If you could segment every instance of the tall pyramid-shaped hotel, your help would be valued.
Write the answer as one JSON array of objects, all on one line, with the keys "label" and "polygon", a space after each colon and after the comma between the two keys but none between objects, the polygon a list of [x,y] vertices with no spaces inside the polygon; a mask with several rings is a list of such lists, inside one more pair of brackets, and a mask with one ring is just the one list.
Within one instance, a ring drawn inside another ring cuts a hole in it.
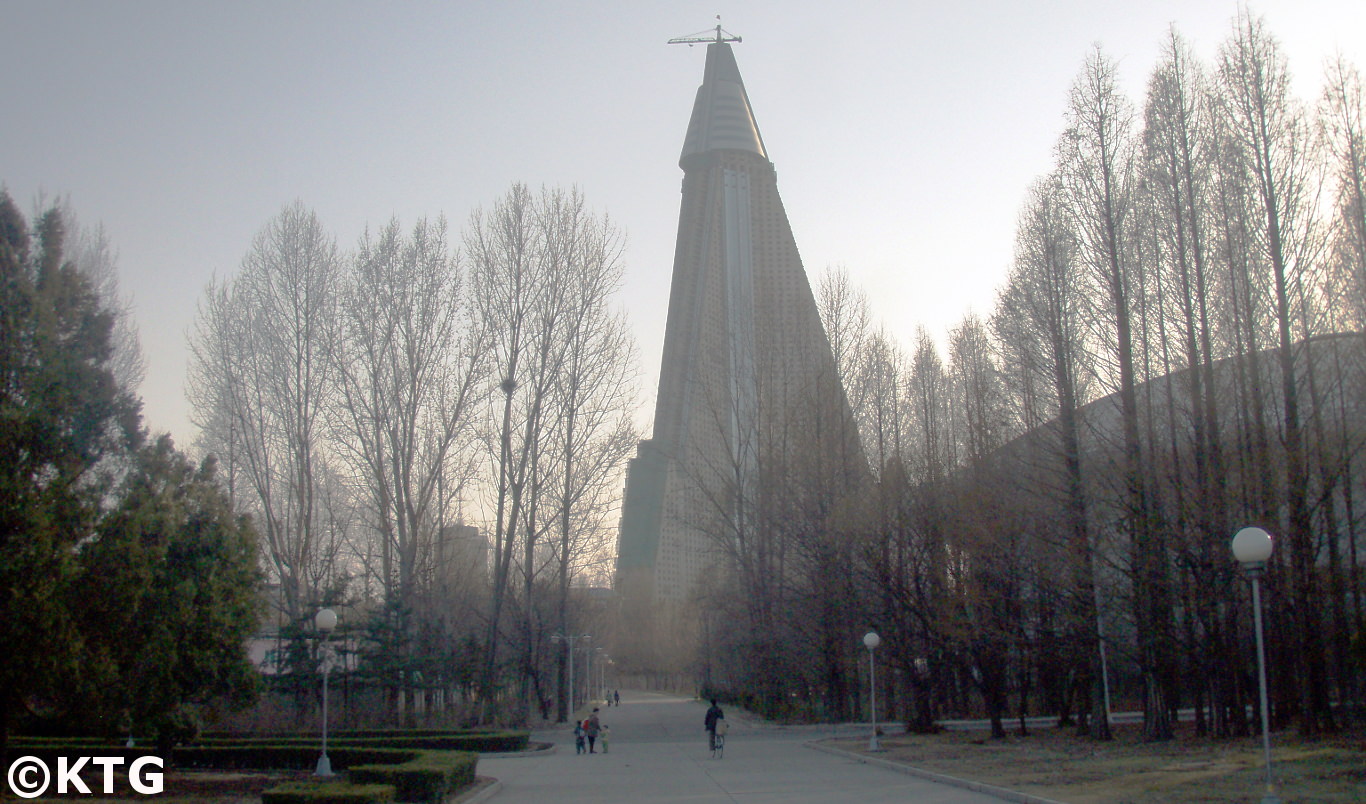
[{"label": "tall pyramid-shaped hotel", "polygon": [[775,170],[762,139],[731,46],[719,27],[707,47],[704,79],[697,93],[679,164],[684,172],[675,259],[652,438],[642,442],[628,469],[619,543],[617,586],[625,601],[684,603],[693,598],[699,581],[734,572],[783,572],[765,543],[784,531],[809,526],[859,476],[863,461],[856,432],[815,303],[777,187]]}]

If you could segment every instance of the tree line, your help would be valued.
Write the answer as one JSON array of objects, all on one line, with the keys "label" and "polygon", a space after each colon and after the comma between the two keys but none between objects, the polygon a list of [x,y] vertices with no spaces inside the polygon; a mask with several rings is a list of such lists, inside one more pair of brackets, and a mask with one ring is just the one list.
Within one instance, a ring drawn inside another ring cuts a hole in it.
[{"label": "tree line", "polygon": [[222,462],[234,504],[256,521],[286,660],[275,679],[307,705],[316,671],[311,620],[320,606],[341,606],[360,654],[357,679],[384,690],[389,716],[406,721],[421,713],[453,711],[468,720],[522,722],[532,710],[563,718],[566,655],[549,637],[585,631],[588,609],[572,589],[608,580],[621,466],[638,437],[631,419],[636,403],[634,342],[612,298],[621,285],[623,238],[609,218],[593,213],[578,190],[544,189],[537,193],[518,183],[496,202],[471,214],[457,247],[443,218],[419,220],[408,230],[393,220],[345,252],[303,204],[290,204],[261,230],[234,277],[215,281],[204,293],[193,334],[189,391],[204,450]]},{"label": "tree line", "polygon": [[[1292,93],[1287,58],[1261,18],[1240,12],[1212,62],[1203,62],[1173,28],[1138,106],[1121,91],[1116,63],[1098,46],[1088,55],[1068,95],[1052,169],[1031,186],[1018,217],[1014,258],[990,316],[966,315],[941,348],[925,330],[906,348],[877,326],[866,299],[839,268],[825,275],[816,293],[824,325],[868,461],[869,479],[821,512],[822,527],[785,527],[781,563],[761,588],[786,616],[754,629],[727,581],[706,592],[709,609],[726,611],[734,626],[708,629],[698,676],[777,715],[846,717],[863,705],[868,658],[859,639],[869,628],[881,634],[879,695],[910,728],[929,729],[941,715],[986,714],[1001,735],[1009,718],[1048,713],[1100,739],[1109,737],[1108,710],[1141,707],[1149,740],[1171,737],[1176,709],[1194,706],[1199,731],[1218,736],[1245,734],[1257,695],[1248,588],[1228,546],[1238,528],[1258,524],[1277,538],[1265,579],[1273,720],[1312,734],[1334,729],[1360,699],[1366,629],[1359,540],[1366,375],[1366,123],[1360,74],[1341,57],[1328,65],[1320,97],[1305,102]],[[799,509],[788,517],[817,522]]]}]

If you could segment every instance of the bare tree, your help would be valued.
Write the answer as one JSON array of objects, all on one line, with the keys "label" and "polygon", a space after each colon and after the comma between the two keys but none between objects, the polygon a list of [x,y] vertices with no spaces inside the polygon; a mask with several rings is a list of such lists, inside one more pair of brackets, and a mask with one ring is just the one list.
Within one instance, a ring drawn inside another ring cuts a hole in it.
[{"label": "bare tree", "polygon": [[[494,694],[504,609],[512,602],[522,606],[518,705],[529,708],[533,688],[541,690],[537,658],[546,629],[536,602],[539,574],[548,567],[562,570],[567,583],[576,563],[586,557],[578,550],[591,543],[583,527],[602,516],[602,509],[584,510],[598,500],[633,438],[626,416],[631,398],[631,350],[619,318],[610,314],[605,304],[619,281],[619,238],[610,223],[589,213],[579,191],[543,190],[537,198],[523,185],[516,185],[487,213],[475,211],[465,235],[474,303],[471,312],[489,332],[488,360],[502,396],[502,413],[491,416],[485,437],[493,475],[494,552],[493,591],[483,681],[485,701]],[[520,572],[521,601],[513,599],[513,570]]]},{"label": "bare tree", "polygon": [[1313,230],[1317,199],[1308,120],[1290,94],[1288,67],[1277,43],[1260,19],[1245,13],[1238,15],[1234,32],[1221,48],[1219,69],[1227,130],[1239,148],[1252,180],[1261,215],[1257,223],[1257,245],[1269,266],[1274,297],[1274,324],[1277,331],[1285,470],[1286,535],[1291,566],[1291,591],[1301,649],[1295,652],[1300,678],[1307,680],[1298,689],[1302,730],[1311,735],[1332,725],[1322,664],[1311,658],[1322,654],[1322,632],[1317,605],[1316,556],[1308,497],[1309,483],[1295,354],[1296,330],[1306,324],[1299,316],[1303,275],[1311,266],[1317,246]]},{"label": "bare tree", "polygon": [[988,324],[976,315],[969,313],[950,334],[950,369],[955,399],[952,410],[961,423],[955,428],[961,441],[960,463],[970,467],[979,465],[1004,444],[1009,433],[1007,404],[1001,371],[997,364]]},{"label": "bare tree", "polygon": [[[1343,317],[1333,329],[1360,332],[1366,329],[1366,93],[1357,69],[1340,56],[1329,65],[1319,109],[1321,131],[1337,182],[1336,219],[1331,243],[1340,295],[1330,296],[1329,309],[1338,309]],[[1348,624],[1347,599],[1351,600],[1350,619],[1359,634],[1366,626],[1366,610],[1363,606],[1363,583],[1360,553],[1356,490],[1352,482],[1359,460],[1349,425],[1347,395],[1337,395],[1338,439],[1344,449],[1339,464],[1342,478],[1341,489],[1346,536],[1346,579],[1341,572],[1333,572],[1329,593],[1335,604],[1337,627],[1340,639],[1353,630]],[[1338,539],[1329,539],[1330,562],[1340,565]],[[1360,693],[1349,672],[1343,672],[1348,688],[1345,694]]]},{"label": "bare tree", "polygon": [[[635,345],[624,316],[608,307],[622,280],[621,239],[610,220],[591,215],[578,191],[545,196],[540,214],[547,255],[565,286],[566,319],[562,333],[564,354],[550,390],[552,414],[545,443],[545,501],[537,527],[554,533],[555,590],[554,618],[561,633],[572,633],[570,588],[576,576],[601,578],[609,561],[611,497],[621,488],[621,470],[640,438],[632,419],[637,391]],[[567,680],[564,653],[557,653],[560,721],[574,714],[563,710]]]},{"label": "bare tree", "polygon": [[889,333],[874,328],[870,306],[866,295],[851,283],[847,268],[829,268],[820,280],[816,296],[820,317],[831,346],[837,372],[856,423],[869,465],[875,475],[881,472],[889,461],[902,454],[909,431],[905,422],[904,378],[905,357]]},{"label": "bare tree", "polygon": [[872,333],[871,312],[867,297],[862,291],[853,285],[847,267],[830,265],[820,277],[816,293],[817,305],[823,327],[830,345],[837,372],[850,396],[850,405],[856,409],[860,406],[854,382],[865,359],[866,345]]},{"label": "bare tree", "polygon": [[1353,287],[1352,305],[1356,311],[1358,327],[1366,320],[1366,99],[1360,75],[1355,67],[1340,56],[1329,65],[1319,108],[1320,129],[1337,183],[1337,216],[1334,229],[1334,251],[1341,270]]},{"label": "bare tree", "polygon": [[[1214,592],[1226,586],[1225,537],[1230,531],[1221,415],[1214,365],[1217,358],[1215,334],[1219,304],[1210,220],[1214,178],[1215,131],[1208,79],[1174,28],[1164,46],[1164,56],[1150,79],[1145,116],[1145,223],[1158,244],[1149,251],[1160,268],[1156,291],[1171,300],[1156,309],[1164,356],[1170,348],[1181,356],[1190,429],[1188,452],[1177,442],[1177,399],[1166,399],[1173,468],[1189,451],[1193,477],[1179,475],[1172,487],[1177,522],[1166,526],[1189,539],[1179,547],[1194,577],[1184,588],[1194,597],[1187,604],[1188,657],[1202,683],[1195,688],[1197,727],[1202,733],[1208,726],[1203,703],[1208,689],[1213,695],[1216,732],[1230,733],[1225,714],[1236,700],[1228,683],[1230,654],[1236,647],[1220,613],[1224,609]],[[1161,383],[1170,395],[1178,383]],[[1175,370],[1170,359],[1160,374]],[[1210,640],[1197,648],[1196,638]],[[1173,337],[1165,337],[1169,321]]]},{"label": "bare tree", "polygon": [[[486,706],[494,700],[503,609],[506,605],[525,495],[533,468],[533,457],[541,427],[541,409],[548,380],[535,360],[539,351],[543,358],[549,343],[539,335],[552,326],[559,313],[551,297],[554,287],[545,273],[548,266],[539,259],[533,197],[524,185],[517,184],[487,213],[477,209],[472,215],[463,241],[471,261],[470,278],[474,304],[470,312],[490,332],[492,344],[488,358],[502,396],[502,412],[488,437],[495,480],[492,595],[481,684],[481,702]],[[538,343],[548,344],[538,351]]]},{"label": "bare tree", "polygon": [[320,522],[319,478],[325,459],[323,420],[332,386],[328,356],[336,307],[339,262],[335,245],[312,212],[297,202],[284,208],[258,235],[243,261],[241,273],[230,282],[212,284],[206,291],[191,341],[192,364],[188,390],[206,448],[225,458],[246,487],[240,501],[255,513],[263,536],[271,577],[281,585],[283,611],[293,622],[305,618],[320,592],[307,581],[319,556]]},{"label": "bare tree", "polygon": [[439,575],[452,569],[436,565],[438,539],[449,537],[443,527],[459,520],[458,503],[473,470],[465,448],[473,434],[477,392],[484,391],[482,356],[484,333],[466,328],[459,268],[447,243],[445,220],[421,220],[406,238],[393,220],[375,236],[363,236],[341,289],[338,332],[330,355],[337,386],[337,404],[333,411],[333,444],[355,475],[371,529],[378,539],[379,576],[387,609],[395,614],[402,645],[415,645],[420,598],[431,593]]},{"label": "bare tree", "polygon": [[907,407],[912,436],[903,459],[909,482],[905,527],[898,530],[903,543],[895,549],[910,558],[910,601],[919,621],[904,646],[896,645],[892,650],[910,683],[912,728],[919,730],[931,728],[936,687],[942,682],[951,661],[946,641],[950,608],[948,600],[955,559],[950,541],[948,478],[954,463],[954,436],[950,411],[952,402],[949,379],[935,342],[923,327],[919,329],[905,385]]},{"label": "bare tree", "polygon": [[1006,392],[986,323],[969,313],[950,334],[950,375],[952,382],[954,429],[960,456],[954,487],[951,531],[957,547],[964,556],[962,582],[954,587],[958,592],[958,608],[948,627],[969,667],[969,675],[981,693],[991,722],[993,736],[1004,737],[1004,720],[1012,677],[1023,690],[1028,672],[1029,641],[1023,626],[1027,578],[1023,535],[1014,527],[1001,525],[1009,518],[994,465],[1008,433]]},{"label": "bare tree", "polygon": [[[1044,431],[1057,445],[1042,456],[1043,467],[1028,467],[1051,479],[1043,484],[1043,493],[1057,492],[1062,511],[1059,533],[1068,575],[1063,578],[1068,675],[1075,679],[1074,688],[1083,701],[1078,729],[1104,738],[1109,731],[1100,688],[1103,682],[1095,559],[1096,551],[1083,472],[1079,410],[1087,395],[1090,353],[1086,337],[1087,285],[1072,214],[1066,207],[1067,197],[1056,175],[1035,183],[1018,225],[1015,261],[991,324],[1006,364],[1016,366],[1012,383],[1021,417],[1047,427]],[[1032,461],[1037,459],[1027,454],[1016,460]],[[1064,705],[1064,721],[1071,714]]]},{"label": "bare tree", "polygon": [[860,404],[853,410],[860,429],[861,438],[875,472],[880,474],[892,460],[902,460],[908,446],[910,430],[904,392],[907,358],[888,333],[884,331],[873,334],[867,344],[866,357],[854,379],[854,386],[859,389],[857,398]]},{"label": "bare tree", "polygon": [[1139,625],[1141,663],[1145,678],[1145,735],[1150,739],[1170,739],[1172,729],[1165,685],[1172,676],[1169,667],[1170,606],[1167,597],[1167,550],[1160,528],[1154,528],[1144,465],[1138,409],[1134,314],[1136,270],[1125,250],[1132,205],[1132,179],[1134,163],[1133,109],[1119,88],[1116,64],[1097,47],[1090,53],[1069,97],[1069,126],[1059,143],[1059,163],[1082,248],[1081,256],[1094,274],[1105,301],[1097,306],[1098,320],[1113,328],[1113,338],[1103,337],[1102,342],[1113,345],[1122,428],[1122,472],[1126,487],[1122,526],[1129,537],[1134,574],[1135,612]]}]

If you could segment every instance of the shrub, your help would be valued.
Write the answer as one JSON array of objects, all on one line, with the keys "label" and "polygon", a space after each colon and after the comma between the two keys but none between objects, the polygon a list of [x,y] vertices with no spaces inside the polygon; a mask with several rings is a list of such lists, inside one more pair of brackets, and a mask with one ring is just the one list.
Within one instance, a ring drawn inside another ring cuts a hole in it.
[{"label": "shrub", "polygon": [[348,771],[348,778],[355,784],[377,784],[392,785],[399,801],[438,804],[457,791],[474,783],[478,755],[465,752],[433,751],[424,753],[417,758],[399,765],[368,765],[352,766]]},{"label": "shrub", "polygon": [[[336,768],[346,770],[346,779],[292,782],[279,785],[263,793],[264,804],[355,804],[398,801],[437,804],[475,782],[479,753],[469,750],[450,750],[452,746],[477,745],[483,750],[521,750],[527,746],[527,732],[492,732],[481,734],[442,734],[414,735],[396,732],[387,737],[350,738],[339,744],[329,743],[328,755]],[[248,738],[207,740],[201,745],[177,747],[170,753],[170,765],[182,768],[285,770],[309,770],[316,766],[321,746],[315,738]],[[33,739],[18,738],[11,744],[14,749],[39,756],[50,764],[61,755],[98,753],[124,756],[129,760],[158,752],[149,748],[123,748],[81,740]]]},{"label": "shrub", "polygon": [[[529,737],[528,732],[492,731],[475,733],[465,732],[414,732],[395,731],[382,735],[351,736],[347,735],[329,736],[329,747],[368,748],[375,747],[467,751],[482,753],[495,753],[521,751],[527,748]],[[214,737],[198,741],[198,746],[220,748],[247,748],[259,746],[319,746],[319,736],[304,736],[250,737]]]},{"label": "shrub", "polygon": [[58,758],[97,754],[103,756],[119,756],[124,758],[126,764],[130,764],[137,759],[148,755],[165,756],[162,752],[150,747],[127,748],[120,746],[111,746],[107,743],[97,744],[51,740],[35,743],[24,740],[12,740],[9,747],[10,759],[22,755],[35,756],[50,767],[55,767]]},{"label": "shrub", "polygon": [[[315,767],[320,753],[318,744],[265,744],[241,746],[195,746],[176,748],[172,756],[175,766],[189,768],[307,770]],[[394,748],[366,747],[329,747],[329,758],[335,767],[342,768],[363,764],[398,764],[410,761],[421,756],[419,751]]]},{"label": "shrub", "polygon": [[391,785],[376,784],[358,785],[342,780],[300,781],[285,783],[262,792],[262,804],[384,804],[395,801],[395,788]]},{"label": "shrub", "polygon": [[[410,737],[461,735],[477,735],[503,732],[499,728],[483,727],[481,728],[403,728],[329,729],[329,739]],[[317,739],[320,733],[315,730],[300,731],[296,728],[282,731],[251,732],[235,731],[206,731],[201,733],[200,738],[207,741],[254,739],[270,740],[282,737],[296,737]]]}]

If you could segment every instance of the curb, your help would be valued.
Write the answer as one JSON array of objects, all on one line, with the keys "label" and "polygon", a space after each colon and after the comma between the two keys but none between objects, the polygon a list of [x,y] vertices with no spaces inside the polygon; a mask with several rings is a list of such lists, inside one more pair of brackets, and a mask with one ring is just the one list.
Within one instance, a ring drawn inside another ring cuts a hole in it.
[{"label": "curb", "polygon": [[[492,777],[477,776],[475,788],[465,792],[458,796],[447,800],[444,804],[482,804],[497,795],[502,789],[502,784],[499,779]],[[555,753],[557,746],[552,743],[531,743],[538,747],[520,752],[510,752],[491,754],[481,754],[479,758],[513,759],[547,755]]]},{"label": "curb", "polygon": [[975,791],[1018,804],[1064,804],[1057,801],[998,787],[985,783],[966,780],[918,768],[890,760],[868,756],[825,745],[815,741],[803,743],[805,747],[850,759],[861,763],[873,765],[938,783]]},{"label": "curb", "polygon": [[555,743],[533,741],[528,743],[528,747],[525,751],[480,753],[480,759],[515,759],[545,756],[556,753],[557,747]]},{"label": "curb", "polygon": [[481,804],[495,796],[502,788],[502,782],[494,777],[476,777],[476,788],[446,800],[445,804]]}]

